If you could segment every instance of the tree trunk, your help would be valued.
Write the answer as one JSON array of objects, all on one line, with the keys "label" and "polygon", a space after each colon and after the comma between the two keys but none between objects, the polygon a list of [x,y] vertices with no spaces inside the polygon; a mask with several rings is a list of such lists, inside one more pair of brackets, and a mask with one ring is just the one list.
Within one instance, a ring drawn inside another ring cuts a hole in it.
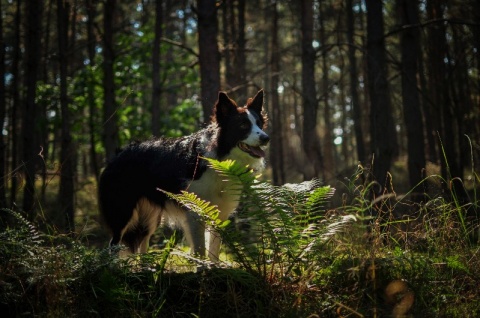
[{"label": "tree trunk", "polygon": [[319,16],[319,39],[322,46],[321,48],[322,66],[322,78],[321,85],[322,89],[323,111],[324,131],[323,138],[324,143],[323,152],[323,160],[324,176],[325,180],[332,180],[335,175],[336,165],[334,164],[335,152],[333,141],[333,130],[331,122],[332,117],[330,112],[329,93],[329,77],[328,75],[330,66],[327,60],[328,56],[327,39],[325,32],[324,21],[326,18],[325,8],[320,1],[319,6],[320,13]]},{"label": "tree trunk", "polygon": [[[411,190],[420,183],[424,175],[423,171],[426,165],[425,159],[424,140],[422,116],[420,109],[420,102],[417,84],[418,62],[420,53],[418,28],[404,28],[400,35],[401,45],[402,87],[402,94],[403,112],[407,135],[408,163],[408,167],[410,186]],[[397,4],[400,17],[400,24],[404,26],[416,25],[419,23],[418,8],[418,0],[398,0]]]},{"label": "tree trunk", "polygon": [[282,136],[283,132],[282,125],[282,113],[280,108],[278,88],[279,82],[279,72],[280,70],[278,36],[278,19],[277,2],[275,1],[272,6],[271,16],[272,20],[271,39],[271,71],[270,86],[271,106],[270,113],[273,133],[272,136],[270,148],[270,158],[274,184],[279,185],[285,183],[285,178],[283,158],[284,158],[283,151]]},{"label": "tree trunk", "polygon": [[96,116],[95,87],[95,82],[93,74],[93,67],[95,64],[95,48],[97,43],[94,31],[94,22],[96,14],[96,0],[86,0],[87,18],[87,47],[90,70],[88,81],[87,94],[89,113],[88,123],[89,127],[90,155],[90,159],[95,179],[98,180],[100,172],[96,150],[96,128],[95,130],[97,116]]},{"label": "tree trunk", "polygon": [[236,96],[241,100],[246,100],[247,96],[246,63],[246,58],[245,51],[246,47],[245,30],[245,12],[246,0],[237,0],[238,14],[238,34],[236,39],[235,54],[234,66],[237,73],[237,86],[238,88]]},{"label": "tree trunk", "polygon": [[23,209],[28,213],[28,217],[31,221],[36,217],[35,204],[35,177],[40,149],[36,143],[36,136],[38,136],[38,131],[36,121],[36,92],[39,69],[40,66],[41,38],[42,33],[41,28],[41,22],[43,5],[41,0],[35,1],[27,1],[25,5],[26,28],[25,57],[25,82],[26,94],[23,113],[22,129],[23,143],[23,171],[25,175],[25,180],[23,204]]},{"label": "tree trunk", "polygon": [[224,45],[225,49],[224,53],[225,63],[225,79],[226,83],[236,94],[237,99],[243,101],[247,99],[246,72],[246,66],[245,47],[246,43],[245,36],[245,0],[238,0],[237,2],[233,1],[226,2],[223,7],[222,22],[223,20],[223,29]]},{"label": "tree trunk", "polygon": [[469,71],[469,66],[466,57],[470,48],[470,44],[467,44],[459,27],[456,26],[452,28],[453,34],[454,56],[455,65],[453,67],[455,68],[453,80],[451,85],[454,86],[451,90],[455,95],[454,102],[454,108],[453,113],[455,117],[456,125],[455,124],[457,140],[454,144],[459,146],[455,148],[457,156],[457,172],[454,176],[459,177],[463,179],[463,173],[470,165],[470,158],[471,154],[468,140],[465,136],[469,135],[474,129],[478,122],[472,120],[471,112],[474,107],[471,99],[472,93],[471,87],[475,86],[470,82]]},{"label": "tree trunk", "polygon": [[160,113],[161,107],[160,105],[161,97],[160,64],[160,44],[162,36],[163,15],[163,11],[162,7],[163,3],[162,1],[156,1],[155,8],[155,20],[154,39],[152,57],[152,132],[154,136],[160,136]]},{"label": "tree trunk", "polygon": [[104,39],[103,54],[104,58],[103,65],[104,76],[103,77],[104,99],[104,111],[103,134],[103,138],[106,155],[107,160],[113,158],[119,145],[118,126],[116,113],[117,109],[115,98],[114,67],[115,54],[114,53],[114,43],[113,39],[114,33],[114,19],[116,8],[116,0],[106,0],[104,4]]},{"label": "tree trunk", "polygon": [[224,2],[222,6],[222,24],[223,46],[224,47],[223,54],[223,58],[225,70],[224,77],[225,75],[225,82],[226,88],[231,89],[234,85],[233,81],[234,81],[232,54],[231,45],[232,47],[232,37],[230,24],[235,22],[232,19],[232,13],[230,10],[231,6]]},{"label": "tree trunk", "polygon": [[346,8],[347,12],[347,33],[348,51],[349,69],[350,89],[352,112],[356,144],[357,160],[361,162],[364,162],[366,158],[366,154],[364,136],[362,126],[362,114],[358,92],[358,78],[357,63],[355,55],[356,51],[356,45],[354,39],[354,25],[353,0],[347,0]]},{"label": "tree trunk", "polygon": [[72,137],[70,131],[71,123],[67,90],[67,67],[69,62],[68,55],[68,32],[70,4],[67,0],[57,0],[57,18],[58,46],[60,77],[60,99],[61,115],[62,119],[61,128],[60,173],[60,183],[59,196],[60,210],[65,216],[67,233],[72,233],[75,231],[74,218],[74,173],[75,151],[73,145]]},{"label": "tree trunk", "polygon": [[367,68],[368,86],[371,104],[370,117],[371,143],[371,151],[374,155],[373,172],[374,178],[383,186],[388,185],[387,174],[390,169],[394,154],[397,148],[396,136],[392,116],[392,111],[387,78],[387,71],[386,56],[384,38],[384,26],[382,9],[382,2],[375,0],[366,0],[367,12]]},{"label": "tree trunk", "polygon": [[317,122],[317,111],[318,102],[316,96],[315,78],[314,74],[315,66],[315,51],[312,45],[313,37],[313,0],[301,0],[301,31],[302,37],[301,41],[302,49],[301,57],[302,65],[302,87],[303,107],[304,111],[303,115],[304,119],[303,134],[303,147],[313,171],[305,170],[304,174],[306,179],[310,179],[314,177],[319,177],[324,178],[323,173],[322,156],[319,138],[316,130]]},{"label": "tree trunk", "polygon": [[425,61],[419,56],[418,64],[419,70],[418,74],[419,74],[420,89],[422,93],[421,105],[423,114],[424,124],[424,133],[426,137],[428,147],[426,152],[427,160],[434,163],[438,162],[438,153],[436,139],[437,141],[438,137],[435,133],[436,122],[435,124],[432,119],[434,115],[431,114],[432,110],[431,102],[429,96],[429,87],[427,83],[426,73],[425,68]]},{"label": "tree trunk", "polygon": [[198,29],[199,47],[199,57],[201,84],[201,94],[204,122],[207,122],[212,114],[213,106],[217,99],[218,93],[220,89],[220,57],[218,48],[217,37],[218,30],[217,21],[217,9],[215,0],[197,0]]},{"label": "tree trunk", "polygon": [[10,206],[13,206],[16,201],[18,184],[17,173],[13,173],[18,169],[18,160],[19,148],[18,143],[19,139],[18,134],[12,132],[19,130],[18,124],[19,110],[23,107],[20,103],[20,73],[19,69],[20,57],[20,41],[21,11],[22,0],[17,1],[14,23],[14,43],[12,61],[12,68],[11,70],[13,78],[12,83],[12,95],[13,103],[11,113],[11,129],[10,133],[11,137],[11,167],[12,175],[10,197]]},{"label": "tree trunk", "polygon": [[[5,77],[5,45],[3,36],[4,32],[3,27],[3,11],[0,5],[0,80],[0,117],[1,129],[3,130],[4,125],[6,118],[6,110],[5,87],[5,81],[3,80]],[[6,160],[6,145],[4,135],[2,131],[0,131],[0,176],[1,180],[0,189],[0,207],[4,209],[7,205],[6,192]]]}]

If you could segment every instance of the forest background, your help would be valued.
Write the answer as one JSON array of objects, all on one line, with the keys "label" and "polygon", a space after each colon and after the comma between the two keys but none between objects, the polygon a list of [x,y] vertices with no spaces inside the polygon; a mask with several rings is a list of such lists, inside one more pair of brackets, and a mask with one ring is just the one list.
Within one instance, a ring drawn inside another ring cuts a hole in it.
[{"label": "forest background", "polygon": [[50,184],[59,183],[55,211],[62,220],[59,224],[66,231],[75,231],[73,220],[78,209],[77,196],[88,184],[92,193],[105,162],[121,147],[133,140],[159,136],[181,136],[195,131],[208,120],[219,90],[225,91],[241,105],[260,88],[265,88],[271,140],[267,177],[275,184],[321,178],[327,185],[352,174],[359,164],[370,169],[372,177],[388,190],[395,167],[401,167],[398,179],[403,181],[404,190],[413,189],[432,171],[441,173],[446,189],[459,180],[458,198],[475,182],[475,167],[479,167],[480,149],[479,101],[480,93],[480,5],[479,1],[410,0],[382,1],[336,1],[216,0],[148,1],[40,0],[34,1],[2,0],[0,8],[0,117],[2,124],[0,139],[0,206],[23,210],[32,221],[46,205],[46,193]]}]

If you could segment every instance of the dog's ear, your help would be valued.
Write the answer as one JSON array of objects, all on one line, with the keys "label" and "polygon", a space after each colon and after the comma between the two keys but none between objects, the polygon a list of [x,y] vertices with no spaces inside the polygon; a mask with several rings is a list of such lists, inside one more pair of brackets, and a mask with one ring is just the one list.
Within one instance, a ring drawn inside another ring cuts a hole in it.
[{"label": "dog's ear", "polygon": [[249,99],[247,102],[247,108],[252,110],[256,112],[257,114],[261,114],[262,112],[264,100],[264,94],[263,89],[260,89],[254,97]]},{"label": "dog's ear", "polygon": [[231,99],[228,96],[225,92],[219,92],[218,98],[217,102],[215,106],[214,113],[217,120],[218,121],[230,115],[236,111],[237,107],[236,103]]}]

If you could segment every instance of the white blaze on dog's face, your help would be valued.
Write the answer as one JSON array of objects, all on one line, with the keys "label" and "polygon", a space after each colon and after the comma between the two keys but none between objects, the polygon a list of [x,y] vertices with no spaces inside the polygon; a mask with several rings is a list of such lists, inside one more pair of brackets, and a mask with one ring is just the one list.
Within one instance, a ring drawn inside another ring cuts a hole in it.
[{"label": "white blaze on dog's face", "polygon": [[[215,109],[215,114],[214,119],[219,125],[221,132],[219,136],[218,149],[219,157],[221,158],[230,153],[231,158],[238,156],[243,157],[242,154],[256,160],[265,157],[265,152],[261,147],[266,146],[270,139],[263,129],[266,125],[267,118],[263,112],[263,91],[261,90],[254,97],[249,99],[244,107],[240,107],[224,93],[220,93]],[[238,154],[231,153],[232,151]]]},{"label": "white blaze on dog's face", "polygon": [[251,124],[251,131],[247,139],[243,140],[243,142],[251,146],[260,146],[265,145],[267,141],[268,143],[269,138],[267,134],[259,127],[258,118],[255,117],[251,112],[247,111],[248,118]]},{"label": "white blaze on dog's face", "polygon": [[250,130],[247,137],[239,142],[238,147],[242,150],[246,152],[255,157],[264,157],[265,155],[263,149],[260,148],[260,146],[264,146],[269,143],[270,138],[260,127],[261,123],[258,115],[247,110],[246,113],[249,122],[249,126]]}]

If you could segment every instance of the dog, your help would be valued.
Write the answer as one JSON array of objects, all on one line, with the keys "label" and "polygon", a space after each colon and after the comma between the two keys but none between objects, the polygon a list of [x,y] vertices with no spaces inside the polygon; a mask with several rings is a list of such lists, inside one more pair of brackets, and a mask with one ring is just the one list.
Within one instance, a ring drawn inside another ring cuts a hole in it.
[{"label": "dog", "polygon": [[[218,261],[220,246],[220,236],[212,229],[208,229],[201,221],[199,215],[183,207],[168,196],[165,192],[177,194],[184,190],[195,193],[199,197],[218,207],[220,220],[224,221],[232,214],[239,204],[240,194],[228,188],[228,182],[207,164],[206,157],[220,160],[231,159],[258,172],[265,168],[265,148],[271,139],[265,131],[267,124],[267,117],[263,108],[264,100],[264,93],[261,89],[253,98],[249,98],[245,106],[240,107],[224,92],[220,92],[214,108],[210,124],[205,128],[188,136],[176,138],[155,138],[142,142],[134,142],[118,152],[114,158],[110,160],[102,173],[99,182],[99,206],[104,222],[112,234],[110,246],[124,244],[128,249],[126,253],[145,253],[148,249],[150,239],[164,216],[166,223],[177,227],[181,227],[193,254],[202,257],[208,256],[212,261]],[[205,231],[209,232],[208,252],[206,256]]]}]

